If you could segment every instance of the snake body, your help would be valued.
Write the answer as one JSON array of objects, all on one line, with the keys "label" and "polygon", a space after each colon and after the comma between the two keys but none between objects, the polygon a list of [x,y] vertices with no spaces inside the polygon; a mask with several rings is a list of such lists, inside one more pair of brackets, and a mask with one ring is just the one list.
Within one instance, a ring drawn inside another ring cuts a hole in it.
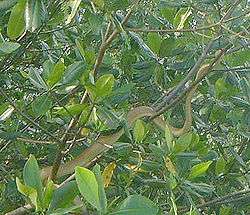
[{"label": "snake body", "polygon": [[[57,175],[59,177],[73,173],[76,166],[87,166],[91,163],[102,154],[110,148],[112,148],[112,145],[117,142],[120,137],[124,134],[124,129],[122,128],[115,133],[108,135],[101,135],[96,139],[95,143],[88,148],[84,150],[81,154],[72,160],[60,165]],[[176,128],[172,126],[165,120],[163,116],[158,116],[153,119],[153,123],[155,123],[160,129],[164,131],[167,125],[174,136],[178,137],[190,130],[192,123],[192,107],[191,102],[198,85],[196,84],[187,94],[185,104],[185,121],[182,128]],[[156,111],[150,107],[146,106],[140,106],[131,109],[127,115],[127,121],[130,128],[135,121],[141,118],[146,117],[150,117],[154,115]],[[206,64],[200,68],[197,74],[196,79],[204,77],[207,73],[210,65]],[[52,167],[46,167],[42,169],[41,174],[42,178],[45,179],[49,177],[52,169]]]}]

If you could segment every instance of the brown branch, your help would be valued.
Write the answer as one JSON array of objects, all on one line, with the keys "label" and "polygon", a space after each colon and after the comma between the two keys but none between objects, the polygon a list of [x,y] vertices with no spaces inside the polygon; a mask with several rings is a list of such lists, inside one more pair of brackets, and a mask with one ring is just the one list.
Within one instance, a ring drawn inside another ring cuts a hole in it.
[{"label": "brown branch", "polygon": [[[177,101],[179,96],[183,92],[181,91],[186,92],[186,85],[191,81],[194,76],[196,76],[198,71],[200,67],[207,57],[207,55],[210,49],[216,40],[220,38],[222,36],[217,33],[217,37],[209,42],[208,44],[203,51],[200,57],[184,79],[177,85],[177,87],[172,90],[168,95],[160,99],[164,100],[154,109],[158,112],[157,113],[153,118],[160,115],[167,109],[171,106]],[[237,0],[227,11],[223,17],[221,18],[220,23],[221,23],[229,18],[238,4],[242,1],[241,0]],[[165,109],[164,106],[168,106]]]},{"label": "brown branch", "polygon": [[[103,60],[106,50],[112,42],[120,32],[118,29],[115,29],[111,35],[107,38],[104,38],[104,39],[101,45],[99,51],[94,67],[93,71],[93,75],[96,76],[98,70],[103,61]],[[123,25],[127,23],[132,13],[134,8],[137,6],[140,1],[141,0],[137,0],[131,7],[125,17],[121,23],[121,25]],[[109,25],[106,32],[109,32]],[[107,36],[107,33],[106,34]]]},{"label": "brown branch", "polygon": [[[204,208],[216,205],[224,204],[225,203],[229,203],[245,199],[250,197],[249,195],[250,193],[250,189],[246,189],[248,190],[243,190],[226,195],[222,197],[217,198],[210,201],[208,201],[204,203],[197,205],[196,208]],[[187,212],[191,209],[188,207],[184,207],[186,208],[181,208],[177,211],[181,213]]]},{"label": "brown branch", "polygon": [[206,26],[194,28],[182,29],[152,29],[134,28],[125,28],[126,31],[138,32],[147,33],[175,33],[179,32],[180,33],[195,32],[207,30],[220,26],[223,24],[236,20],[245,16],[249,14],[250,12],[249,10],[244,13],[238,16],[233,17],[223,21],[223,20],[220,21],[216,23]]},{"label": "brown branch", "polygon": [[[107,27],[103,42],[102,43],[99,50],[98,56],[95,63],[93,71],[94,78],[96,76],[98,68],[99,68],[103,61],[103,60],[106,50],[118,34],[120,30],[116,29],[109,37],[109,31],[110,33],[112,26],[110,22]],[[77,120],[73,119],[72,119],[62,139],[61,144],[59,147],[58,153],[55,160],[53,164],[50,178],[53,180],[55,179],[61,164],[61,161],[64,156],[63,150],[64,151],[66,147],[67,135],[69,131],[73,127]],[[128,20],[132,13],[134,7],[138,4],[140,0],[137,0],[135,4],[133,4],[131,8],[128,12],[121,24],[123,25],[123,24],[127,23]],[[82,104],[83,103],[87,95],[87,91],[86,90],[81,100]]]},{"label": "brown branch", "polygon": [[30,205],[27,205],[20,207],[12,211],[5,214],[6,215],[20,215],[29,214],[29,210],[33,209],[32,208],[32,206]]},{"label": "brown branch", "polygon": [[158,116],[159,116],[171,108],[177,103],[190,91],[198,84],[199,84],[208,73],[209,72],[215,67],[222,57],[223,55],[224,57],[225,50],[222,50],[216,57],[212,63],[211,62],[208,68],[207,67],[207,72],[201,75],[195,80],[187,87],[179,93],[177,97],[176,97],[168,104],[159,109],[156,113],[149,118],[149,120],[152,120]]},{"label": "brown branch", "polygon": [[[17,137],[17,140],[20,141],[27,143],[36,144],[43,145],[55,144],[58,142],[53,141],[37,140],[31,139],[29,138]],[[66,141],[67,144],[75,143],[84,141],[85,140],[87,139],[85,138],[79,138],[81,139],[73,140]]]},{"label": "brown branch", "polygon": [[197,61],[193,67],[184,79],[179,83],[175,89],[174,89],[169,93],[168,93],[166,97],[162,98],[163,101],[155,108],[157,112],[161,113],[162,114],[163,112],[159,110],[163,110],[164,106],[166,106],[166,104],[170,104],[175,98],[181,94],[181,92],[185,91],[186,86],[189,81],[191,81],[194,76],[196,76],[196,74],[204,61],[207,57],[207,55],[210,49],[214,43],[218,38],[218,37],[210,41],[203,51],[200,57]]}]

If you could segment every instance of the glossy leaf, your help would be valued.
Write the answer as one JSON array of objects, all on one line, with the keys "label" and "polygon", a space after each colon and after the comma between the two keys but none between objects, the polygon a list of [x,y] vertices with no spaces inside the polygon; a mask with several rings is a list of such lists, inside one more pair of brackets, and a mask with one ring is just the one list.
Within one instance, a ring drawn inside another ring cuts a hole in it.
[{"label": "glossy leaf", "polygon": [[88,203],[89,203],[99,211],[101,210],[100,202],[99,197],[99,190],[97,181],[93,172],[83,167],[76,167],[75,170],[75,174],[76,180],[79,190],[81,194]]},{"label": "glossy leaf", "polygon": [[192,142],[192,133],[189,133],[185,134],[178,138],[174,146],[174,152],[177,153],[181,152],[186,150]]},{"label": "glossy leaf", "polygon": [[26,25],[24,16],[26,3],[27,0],[18,0],[17,4],[12,8],[11,13],[9,20],[7,29],[7,33],[10,38],[11,39],[15,39],[19,37],[24,33],[25,29],[25,25]]},{"label": "glossy leaf", "polygon": [[146,131],[145,132],[145,127],[143,121],[141,120],[136,120],[133,131],[134,137],[136,142],[140,142],[144,139]]},{"label": "glossy leaf", "polygon": [[153,215],[157,215],[159,211],[158,207],[150,200],[147,198],[143,196],[139,195],[132,195],[128,197],[127,197],[121,205],[118,211],[111,214],[114,215]]},{"label": "glossy leaf", "polygon": [[65,68],[64,64],[62,60],[59,60],[55,66],[54,67],[51,73],[49,74],[47,82],[50,87],[52,87],[56,84],[62,79],[64,72]]},{"label": "glossy leaf", "polygon": [[38,196],[40,203],[42,198],[42,193],[43,187],[41,178],[40,171],[36,158],[32,155],[30,155],[30,156],[24,167],[23,172],[23,177],[25,185],[26,185],[36,190]]},{"label": "glossy leaf", "polygon": [[206,161],[208,162],[204,162],[196,165],[192,167],[188,178],[191,179],[193,179],[200,176],[204,174],[212,163],[212,161]]},{"label": "glossy leaf", "polygon": [[99,165],[95,165],[93,169],[93,171],[95,175],[98,185],[98,192],[99,196],[100,208],[101,213],[104,213],[105,214],[107,210],[107,201],[106,194],[104,188],[104,184],[103,177],[100,170],[100,166]]},{"label": "glossy leaf", "polygon": [[38,204],[37,193],[36,189],[32,188],[32,187],[22,184],[20,180],[18,179],[20,178],[16,178],[16,183],[18,191],[24,195],[28,197],[32,204],[38,209]]},{"label": "glossy leaf", "polygon": [[60,208],[66,208],[72,205],[73,202],[76,197],[79,193],[77,187],[76,181],[72,181],[68,182],[63,186],[55,190],[52,195],[52,199],[50,204],[49,211],[52,212],[57,209]]},{"label": "glossy leaf", "polygon": [[63,116],[72,116],[80,114],[83,112],[85,113],[87,112],[88,114],[89,107],[85,104],[71,104],[73,105],[69,105],[64,107],[56,108],[55,114],[57,114]]},{"label": "glossy leaf", "polygon": [[46,90],[48,89],[47,85],[41,76],[38,70],[34,68],[30,68],[29,72],[28,77],[33,85],[38,88],[41,89]]},{"label": "glossy leaf", "polygon": [[104,183],[104,187],[107,188],[110,184],[113,174],[114,170],[115,170],[116,166],[115,162],[112,162],[108,164],[104,169],[102,175]]},{"label": "glossy leaf", "polygon": [[149,47],[157,54],[159,53],[160,48],[162,39],[161,38],[159,34],[155,33],[149,33],[147,38],[148,40]]},{"label": "glossy leaf", "polygon": [[4,43],[0,43],[0,56],[2,52],[4,54],[9,54],[13,52],[19,48],[20,46],[20,44],[19,43],[11,42],[2,42]]},{"label": "glossy leaf", "polygon": [[112,91],[114,84],[115,80],[113,75],[111,74],[107,74],[102,76],[97,80],[96,85],[97,96],[102,97],[104,97],[110,94]]},{"label": "glossy leaf", "polygon": [[80,62],[76,62],[72,64],[66,68],[64,76],[62,82],[62,84],[66,85],[71,84],[80,79],[81,75],[82,76],[86,69],[86,65],[83,62],[79,61]]},{"label": "glossy leaf", "polygon": [[56,188],[56,187],[53,182],[54,181],[50,180],[47,183],[43,196],[43,206],[44,208],[48,208],[51,202],[53,195],[53,193]]},{"label": "glossy leaf", "polygon": [[57,209],[51,213],[49,214],[52,215],[62,215],[67,214],[71,213],[69,214],[76,212],[74,213],[78,213],[78,211],[81,212],[82,205],[75,205],[77,206],[72,206],[65,208],[61,208]]},{"label": "glossy leaf", "polygon": [[45,95],[38,96],[34,101],[32,104],[32,108],[34,112],[37,116],[43,115],[49,110],[50,110],[51,107],[52,109],[52,101],[50,97],[48,96],[50,95],[43,94]]},{"label": "glossy leaf", "polygon": [[223,157],[220,157],[217,161],[216,163],[215,170],[216,175],[218,175],[224,172],[225,171],[226,163],[226,162]]}]

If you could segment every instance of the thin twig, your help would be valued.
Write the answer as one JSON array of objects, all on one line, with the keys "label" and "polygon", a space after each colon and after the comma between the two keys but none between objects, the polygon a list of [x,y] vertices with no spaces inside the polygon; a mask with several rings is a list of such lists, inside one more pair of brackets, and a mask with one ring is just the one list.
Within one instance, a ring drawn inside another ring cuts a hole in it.
[{"label": "thin twig", "polygon": [[245,16],[249,14],[250,12],[250,11],[246,11],[246,12],[238,16],[233,17],[223,21],[220,21],[216,23],[206,26],[194,28],[182,29],[152,29],[134,28],[125,28],[126,31],[138,32],[147,33],[175,33],[179,32],[180,33],[195,32],[207,30],[220,26],[223,24],[236,20]]},{"label": "thin twig", "polygon": [[3,90],[3,89],[0,88],[0,94],[5,97],[5,99],[15,108],[15,112],[16,111],[24,118],[34,126],[40,130],[42,131],[53,139],[59,142],[60,142],[60,140],[52,134],[49,131],[42,127],[31,118],[22,112],[16,105],[6,94]]},{"label": "thin twig", "polygon": [[[250,189],[246,189],[248,190],[243,190],[226,195],[222,197],[217,198],[207,202],[197,205],[196,208],[203,208],[220,204],[229,203],[236,201],[238,201],[249,197]],[[180,208],[178,212],[183,213],[188,211],[191,209],[188,207],[184,207],[186,208]]]}]

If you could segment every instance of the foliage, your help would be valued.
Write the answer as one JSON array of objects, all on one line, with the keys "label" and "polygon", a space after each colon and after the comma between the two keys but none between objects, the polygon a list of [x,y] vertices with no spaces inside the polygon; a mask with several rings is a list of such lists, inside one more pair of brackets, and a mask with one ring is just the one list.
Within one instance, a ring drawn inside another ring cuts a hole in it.
[{"label": "foliage", "polygon": [[[0,203],[0,213],[4,214],[26,204],[32,205],[31,213],[54,214],[81,214],[87,211],[91,214],[129,214],[133,215],[188,214],[247,214],[250,209],[250,178],[249,169],[250,143],[250,96],[249,1],[245,0],[192,0],[147,0],[69,0],[0,0]],[[181,127],[188,116],[185,95],[194,82],[194,76],[188,77],[193,68],[212,63],[219,53],[223,53],[219,64],[212,68],[208,75],[198,83],[198,87],[192,99],[192,114],[193,120],[191,129],[178,137],[174,136],[170,127]],[[141,105],[153,107],[156,112],[162,110],[162,116],[169,122],[164,129],[159,129],[150,117],[137,119],[131,126],[126,117],[130,109]],[[97,157],[81,166],[74,166],[76,172],[70,178],[54,176],[61,174],[60,166],[76,158],[84,151],[88,154],[97,153]],[[121,131],[125,132],[113,146],[109,143],[102,145],[105,149],[99,153],[98,137],[106,138]],[[51,178],[43,178],[46,166],[53,166]],[[203,57],[205,48],[210,49]]]}]

